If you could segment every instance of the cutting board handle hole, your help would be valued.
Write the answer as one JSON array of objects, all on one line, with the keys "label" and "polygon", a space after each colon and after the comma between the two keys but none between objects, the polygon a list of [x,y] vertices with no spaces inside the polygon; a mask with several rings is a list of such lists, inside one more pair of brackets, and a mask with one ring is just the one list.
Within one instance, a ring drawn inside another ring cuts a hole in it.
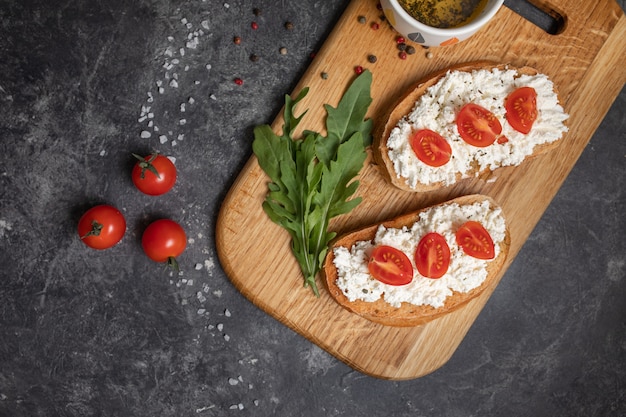
[{"label": "cutting board handle hole", "polygon": [[550,35],[557,35],[563,32],[565,28],[567,19],[565,14],[555,8],[547,2],[540,0],[505,0],[504,5],[527,20],[540,28]]}]

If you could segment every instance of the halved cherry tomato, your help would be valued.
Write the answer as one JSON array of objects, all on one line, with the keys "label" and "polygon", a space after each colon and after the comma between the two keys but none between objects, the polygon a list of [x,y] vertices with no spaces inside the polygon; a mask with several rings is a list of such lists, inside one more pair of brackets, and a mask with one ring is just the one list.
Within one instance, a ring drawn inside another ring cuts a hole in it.
[{"label": "halved cherry tomato", "polygon": [[413,268],[409,259],[403,252],[390,246],[383,245],[375,247],[368,262],[368,268],[371,275],[376,279],[386,284],[398,286],[407,284],[411,282],[413,278]]},{"label": "halved cherry tomato", "polygon": [[478,147],[485,147],[491,145],[502,132],[502,127],[500,122],[494,114],[488,110],[480,106],[473,103],[467,103],[461,110],[457,116],[456,122],[459,134],[464,141],[471,145]]},{"label": "halved cherry tomato", "polygon": [[450,262],[450,249],[444,237],[440,234],[435,232],[431,232],[422,237],[416,248],[415,255],[415,262],[419,273],[425,277],[434,279],[441,278],[447,272]]},{"label": "halved cherry tomato", "polygon": [[521,87],[509,94],[505,101],[506,116],[509,123],[514,129],[524,134],[528,134],[532,128],[534,122],[538,115],[536,100],[537,95],[535,90],[531,87]]},{"label": "halved cherry tomato", "polygon": [[456,239],[457,243],[467,255],[480,259],[488,260],[495,258],[495,249],[493,241],[489,233],[479,222],[473,221],[467,221],[456,231]]},{"label": "halved cherry tomato", "polygon": [[153,222],[147,227],[142,236],[142,246],[144,251],[149,258],[156,262],[167,262],[168,264],[178,270],[178,264],[175,258],[184,252],[186,246],[186,235],[184,230],[179,224],[172,220],[168,219],[161,219]]},{"label": "halved cherry tomato", "polygon": [[449,161],[452,153],[451,147],[445,139],[440,135],[438,133],[428,129],[422,129],[413,134],[410,139],[410,144],[414,153],[415,153],[419,160],[430,166],[437,167],[444,165]]},{"label": "halved cherry tomato", "polygon": [[110,248],[119,242],[122,238],[126,230],[126,222],[124,217],[120,211],[114,207],[109,205],[98,205],[91,208],[82,215],[78,223],[78,233],[83,243],[92,248],[100,250]]},{"label": "halved cherry tomato", "polygon": [[132,155],[139,160],[133,168],[131,175],[133,183],[139,190],[145,194],[153,196],[161,195],[166,193],[174,186],[177,176],[177,171],[173,162],[168,157],[155,153],[145,157],[135,154]]}]

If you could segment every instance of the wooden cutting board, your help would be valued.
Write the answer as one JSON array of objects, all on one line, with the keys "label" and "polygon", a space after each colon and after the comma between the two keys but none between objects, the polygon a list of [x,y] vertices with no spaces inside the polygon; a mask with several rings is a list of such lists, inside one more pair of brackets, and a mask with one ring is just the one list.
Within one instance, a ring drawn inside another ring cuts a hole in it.
[{"label": "wooden cutting board", "polygon": [[[411,379],[430,373],[446,363],[458,346],[568,174],[626,81],[626,17],[614,1],[582,2],[575,0],[552,0],[550,9],[564,17],[565,25],[560,33],[552,36],[504,6],[491,22],[470,39],[453,46],[429,49],[433,56],[428,60],[424,50],[416,44],[417,53],[402,61],[398,56],[395,40],[397,33],[381,20],[376,0],[353,0],[320,50],[294,91],[310,86],[309,95],[300,103],[296,113],[309,109],[300,126],[306,129],[324,131],[324,102],[335,106],[355,75],[354,68],[359,64],[373,72],[372,96],[373,102],[368,113],[375,125],[380,123],[382,114],[408,87],[431,72],[462,62],[488,60],[520,66],[529,65],[546,74],[554,81],[565,109],[570,115],[568,132],[557,149],[516,167],[504,168],[490,180],[479,179],[448,189],[422,194],[399,191],[388,184],[369,160],[360,174],[362,203],[350,214],[337,217],[330,228],[341,233],[465,194],[482,193],[495,198],[502,206],[510,226],[512,239],[511,252],[503,270],[493,286],[464,307],[437,320],[412,328],[396,328],[377,325],[344,310],[333,301],[318,277],[321,295],[318,299],[306,288],[297,263],[292,255],[288,234],[268,219],[260,206],[267,192],[267,178],[253,156],[245,166],[223,202],[217,223],[216,244],[222,266],[236,288],[254,304],[284,324],[355,369],[372,376],[388,379]],[[277,133],[282,130],[282,112],[272,125]],[[370,54],[377,56],[375,64],[367,61]],[[372,22],[381,23],[378,31],[371,28]],[[367,18],[367,24],[359,23],[359,15]]]}]

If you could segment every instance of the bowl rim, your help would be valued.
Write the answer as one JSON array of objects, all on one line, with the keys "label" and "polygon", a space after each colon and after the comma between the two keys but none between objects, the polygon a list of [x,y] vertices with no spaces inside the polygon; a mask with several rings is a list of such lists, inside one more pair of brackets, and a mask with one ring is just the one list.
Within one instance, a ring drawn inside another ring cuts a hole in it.
[{"label": "bowl rim", "polygon": [[396,13],[408,24],[423,32],[429,33],[434,35],[447,36],[451,36],[473,32],[477,30],[489,21],[494,16],[504,3],[504,0],[488,0],[491,4],[488,3],[483,11],[478,18],[467,24],[462,26],[451,28],[438,28],[426,25],[420,22],[405,11],[403,7],[399,4],[398,0],[387,0],[395,13]]}]

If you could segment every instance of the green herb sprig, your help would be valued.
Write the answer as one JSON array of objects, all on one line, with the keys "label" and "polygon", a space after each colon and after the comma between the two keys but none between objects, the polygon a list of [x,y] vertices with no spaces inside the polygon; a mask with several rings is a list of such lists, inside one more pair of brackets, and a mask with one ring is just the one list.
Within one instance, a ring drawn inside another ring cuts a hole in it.
[{"label": "green herb sprig", "polygon": [[370,93],[372,74],[366,70],[353,81],[335,108],[325,103],[327,136],[308,130],[303,131],[303,138],[293,139],[294,132],[307,111],[296,117],[294,113],[295,106],[308,94],[308,87],[301,90],[295,99],[285,96],[283,135],[276,135],[269,125],[257,126],[254,130],[253,150],[261,167],[270,178],[267,195],[263,203],[263,209],[272,221],[288,231],[292,239],[292,252],[298,261],[304,276],[304,286],[310,286],[315,295],[319,296],[315,278],[320,269],[328,250],[329,243],[337,234],[328,230],[329,223],[332,218],[349,212],[361,202],[361,197],[352,198],[360,184],[355,178],[362,168],[367,155],[366,149],[371,143],[372,120],[364,118],[372,100]]}]

